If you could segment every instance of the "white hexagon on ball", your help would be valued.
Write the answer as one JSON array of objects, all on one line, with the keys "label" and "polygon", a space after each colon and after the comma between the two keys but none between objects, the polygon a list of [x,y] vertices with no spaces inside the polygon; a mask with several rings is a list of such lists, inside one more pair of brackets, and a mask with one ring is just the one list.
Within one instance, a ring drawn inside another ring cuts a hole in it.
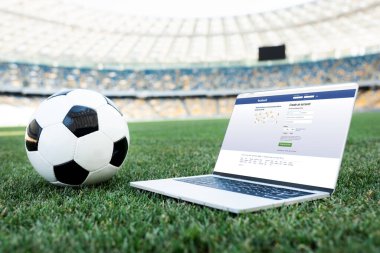
[{"label": "white hexagon on ball", "polygon": [[103,105],[107,104],[107,102],[104,96],[94,91],[81,89],[77,89],[72,91],[66,95],[73,103],[73,104],[78,105],[89,107],[94,109],[98,108]]},{"label": "white hexagon on ball", "polygon": [[105,134],[109,137],[110,137],[113,142],[120,140],[121,138],[126,136],[126,132],[128,134],[127,139],[129,139],[129,133],[128,126],[125,120],[119,112],[114,108],[110,105],[107,104],[97,109],[98,118],[99,122],[99,130]]},{"label": "white hexagon on ball", "polygon": [[53,167],[49,162],[44,159],[38,151],[33,151],[35,152],[27,152],[27,154],[28,158],[33,166],[39,174],[40,175],[47,180],[47,181],[52,182],[56,181],[56,178],[54,174]]},{"label": "white hexagon on ball", "polygon": [[114,166],[110,164],[109,164],[104,167],[96,171],[90,172],[90,173],[87,178],[83,184],[86,185],[96,184],[109,179],[114,176],[117,172],[119,168]]},{"label": "white hexagon on ball", "polygon": [[38,150],[44,159],[46,159],[50,164],[54,165],[58,165],[69,161],[73,159],[75,151],[77,139],[62,123],[56,125],[50,126],[46,128],[43,128],[39,141]]},{"label": "white hexagon on ball", "polygon": [[89,171],[94,171],[99,169],[107,165],[110,161],[112,157],[113,147],[113,142],[103,132],[98,131],[93,133],[86,135],[78,139],[77,143],[77,147],[75,152],[74,161],[84,168]]},{"label": "white hexagon on ball", "polygon": [[55,124],[62,122],[67,113],[73,105],[71,101],[64,96],[56,96],[58,97],[53,97],[46,100],[42,102],[37,111],[36,110],[35,118],[38,122],[42,128]]}]

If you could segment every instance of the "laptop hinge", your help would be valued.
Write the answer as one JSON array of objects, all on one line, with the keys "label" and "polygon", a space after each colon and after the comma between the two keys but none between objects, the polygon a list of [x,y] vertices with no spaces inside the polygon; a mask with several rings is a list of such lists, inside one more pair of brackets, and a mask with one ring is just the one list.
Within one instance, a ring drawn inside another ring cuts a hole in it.
[{"label": "laptop hinge", "polygon": [[334,189],[320,187],[308,185],[299,184],[286,182],[274,180],[265,179],[261,178],[251,177],[233,174],[218,172],[214,171],[213,174],[214,175],[233,178],[246,180],[259,182],[264,183],[289,187],[292,187],[302,189],[316,191],[327,192],[331,195],[333,193]]}]

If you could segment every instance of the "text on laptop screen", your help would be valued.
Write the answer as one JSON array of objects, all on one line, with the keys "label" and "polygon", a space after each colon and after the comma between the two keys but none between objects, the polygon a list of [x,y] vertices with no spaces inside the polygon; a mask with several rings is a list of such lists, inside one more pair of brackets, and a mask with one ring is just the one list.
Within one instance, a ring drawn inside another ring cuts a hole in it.
[{"label": "text on laptop screen", "polygon": [[335,188],[336,181],[339,171],[340,163],[351,118],[356,89],[351,87],[346,89],[317,90],[292,94],[286,94],[266,95],[269,93],[256,93],[249,97],[239,97],[236,102],[216,166],[214,171],[219,172],[314,186],[328,188]]}]

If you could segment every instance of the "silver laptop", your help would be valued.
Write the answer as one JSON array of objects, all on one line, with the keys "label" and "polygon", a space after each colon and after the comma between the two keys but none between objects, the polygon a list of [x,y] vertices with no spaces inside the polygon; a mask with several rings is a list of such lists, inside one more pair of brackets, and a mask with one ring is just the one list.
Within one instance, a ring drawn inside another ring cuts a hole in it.
[{"label": "silver laptop", "polygon": [[335,85],[266,91],[242,94],[237,97],[233,111],[213,173],[209,175],[131,182],[131,186],[186,201],[236,213],[253,211],[327,197],[331,195],[335,189],[358,87],[355,83]]}]

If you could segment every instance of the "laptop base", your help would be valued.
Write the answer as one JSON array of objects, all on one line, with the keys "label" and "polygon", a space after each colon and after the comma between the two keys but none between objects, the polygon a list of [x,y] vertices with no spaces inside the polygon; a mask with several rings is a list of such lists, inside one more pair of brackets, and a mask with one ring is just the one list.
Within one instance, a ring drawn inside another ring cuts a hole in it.
[{"label": "laptop base", "polygon": [[[152,192],[193,203],[235,213],[251,212],[270,208],[283,206],[306,201],[329,197],[329,192],[314,192],[310,195],[297,197],[284,200],[276,200],[254,196],[228,191],[197,185],[187,183],[176,180],[177,178],[165,179],[131,182],[130,185],[136,188]],[[221,176],[210,175],[194,176],[196,177],[207,177],[212,176],[219,177]],[[250,181],[235,179],[234,180],[249,182]],[[194,177],[185,177],[189,179]]]}]

